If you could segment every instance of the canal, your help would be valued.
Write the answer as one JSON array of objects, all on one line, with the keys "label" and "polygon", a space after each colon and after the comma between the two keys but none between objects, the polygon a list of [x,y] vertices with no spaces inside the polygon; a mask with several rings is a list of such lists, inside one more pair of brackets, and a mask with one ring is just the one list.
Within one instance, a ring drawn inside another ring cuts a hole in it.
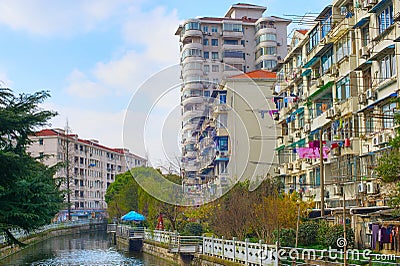
[{"label": "canal", "polygon": [[31,246],[5,259],[0,261],[0,265],[29,265],[42,266],[55,265],[59,266],[64,265],[77,265],[81,266],[85,265],[134,265],[132,266],[141,265],[167,266],[174,265],[147,254],[129,253],[126,247],[118,247],[112,244],[108,236],[104,231],[93,232],[56,237],[52,238]]}]

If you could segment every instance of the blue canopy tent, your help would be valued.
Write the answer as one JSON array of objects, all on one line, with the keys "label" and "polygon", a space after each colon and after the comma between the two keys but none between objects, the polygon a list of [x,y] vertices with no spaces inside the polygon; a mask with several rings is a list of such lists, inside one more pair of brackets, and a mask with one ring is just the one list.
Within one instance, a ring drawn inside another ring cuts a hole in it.
[{"label": "blue canopy tent", "polygon": [[122,216],[121,219],[124,221],[144,221],[145,219],[145,217],[141,214],[138,213],[134,211],[130,211],[130,212]]}]

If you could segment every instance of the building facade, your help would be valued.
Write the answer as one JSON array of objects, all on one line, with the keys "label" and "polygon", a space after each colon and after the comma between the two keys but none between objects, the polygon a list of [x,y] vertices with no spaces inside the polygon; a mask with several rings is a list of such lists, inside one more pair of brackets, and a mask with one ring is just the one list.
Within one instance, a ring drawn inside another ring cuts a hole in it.
[{"label": "building facade", "polygon": [[217,88],[222,79],[244,72],[248,72],[260,69],[272,69],[287,55],[287,45],[286,41],[288,20],[276,17],[262,17],[266,7],[240,3],[231,6],[224,17],[206,17],[186,20],[175,33],[180,37],[181,65],[181,73],[182,85],[181,89],[182,121],[182,165],[184,176],[193,183],[200,181],[197,175],[201,165],[197,159],[199,152],[196,142],[196,136],[199,132],[198,124],[208,112],[206,106],[207,100]]},{"label": "building facade", "polygon": [[123,173],[134,167],[145,166],[147,161],[143,158],[132,153],[128,149],[110,148],[100,144],[97,140],[87,140],[79,138],[77,134],[66,134],[65,130],[59,129],[43,129],[30,138],[32,143],[27,151],[33,156],[38,159],[48,166],[52,166],[58,163],[64,163],[65,167],[60,168],[55,177],[64,180],[61,185],[61,189],[67,189],[67,184],[69,179],[70,201],[72,210],[102,210],[106,209],[105,194],[108,187],[114,181],[117,174]]},{"label": "building facade", "polygon": [[343,204],[347,207],[348,222],[357,231],[356,242],[365,247],[370,243],[371,232],[368,228],[368,223],[382,221],[381,212],[389,207],[390,184],[382,184],[374,169],[377,165],[377,161],[390,147],[389,142],[395,135],[394,114],[399,107],[393,100],[398,97],[399,79],[399,48],[397,44],[400,39],[398,25],[400,6],[399,1],[385,0],[335,0],[321,12],[310,29],[296,31],[292,40],[289,52],[280,66],[277,75],[277,82],[273,88],[275,95],[274,101],[278,112],[275,119],[280,131],[277,140],[276,149],[278,164],[273,171],[284,182],[286,192],[290,193],[296,191],[305,199],[313,199],[318,209],[324,208],[338,223],[342,222]]}]

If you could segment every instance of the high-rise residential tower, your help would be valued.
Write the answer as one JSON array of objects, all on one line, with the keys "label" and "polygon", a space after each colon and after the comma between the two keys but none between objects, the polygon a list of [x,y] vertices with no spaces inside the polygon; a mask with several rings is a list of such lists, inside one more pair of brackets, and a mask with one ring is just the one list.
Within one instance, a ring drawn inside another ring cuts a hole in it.
[{"label": "high-rise residential tower", "polygon": [[227,77],[260,69],[265,70],[271,70],[287,55],[287,26],[292,21],[274,16],[263,17],[266,7],[249,4],[238,3],[231,6],[224,17],[206,17],[189,19],[177,28],[176,35],[180,35],[181,67],[182,86],[181,90],[182,120],[182,165],[184,176],[195,183],[199,182],[197,177],[200,166],[198,159],[198,143],[199,123],[210,114],[209,101],[208,99],[217,88],[221,80]]}]

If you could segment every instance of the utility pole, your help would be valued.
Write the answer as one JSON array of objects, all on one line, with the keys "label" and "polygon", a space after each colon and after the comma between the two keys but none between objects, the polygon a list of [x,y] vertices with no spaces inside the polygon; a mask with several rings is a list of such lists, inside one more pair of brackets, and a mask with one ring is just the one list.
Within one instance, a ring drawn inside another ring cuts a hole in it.
[{"label": "utility pole", "polygon": [[325,206],[324,197],[325,193],[324,182],[324,171],[323,156],[323,152],[322,127],[321,128],[319,132],[319,137],[320,143],[319,147],[320,153],[320,192],[321,196],[320,194],[321,201],[320,199],[321,205],[321,218],[324,217],[325,213]]},{"label": "utility pole", "polygon": [[347,253],[347,242],[346,225],[346,212],[345,197],[344,184],[343,187],[343,228],[344,232],[343,235],[344,239],[343,243],[344,243],[343,249],[344,257],[344,266],[347,266],[347,256],[346,251]]},{"label": "utility pole", "polygon": [[70,190],[70,176],[69,169],[70,165],[69,158],[69,130],[68,119],[66,123],[66,128],[65,132],[66,136],[66,171],[67,189],[67,200],[68,216],[68,220],[71,221],[71,209]]}]

